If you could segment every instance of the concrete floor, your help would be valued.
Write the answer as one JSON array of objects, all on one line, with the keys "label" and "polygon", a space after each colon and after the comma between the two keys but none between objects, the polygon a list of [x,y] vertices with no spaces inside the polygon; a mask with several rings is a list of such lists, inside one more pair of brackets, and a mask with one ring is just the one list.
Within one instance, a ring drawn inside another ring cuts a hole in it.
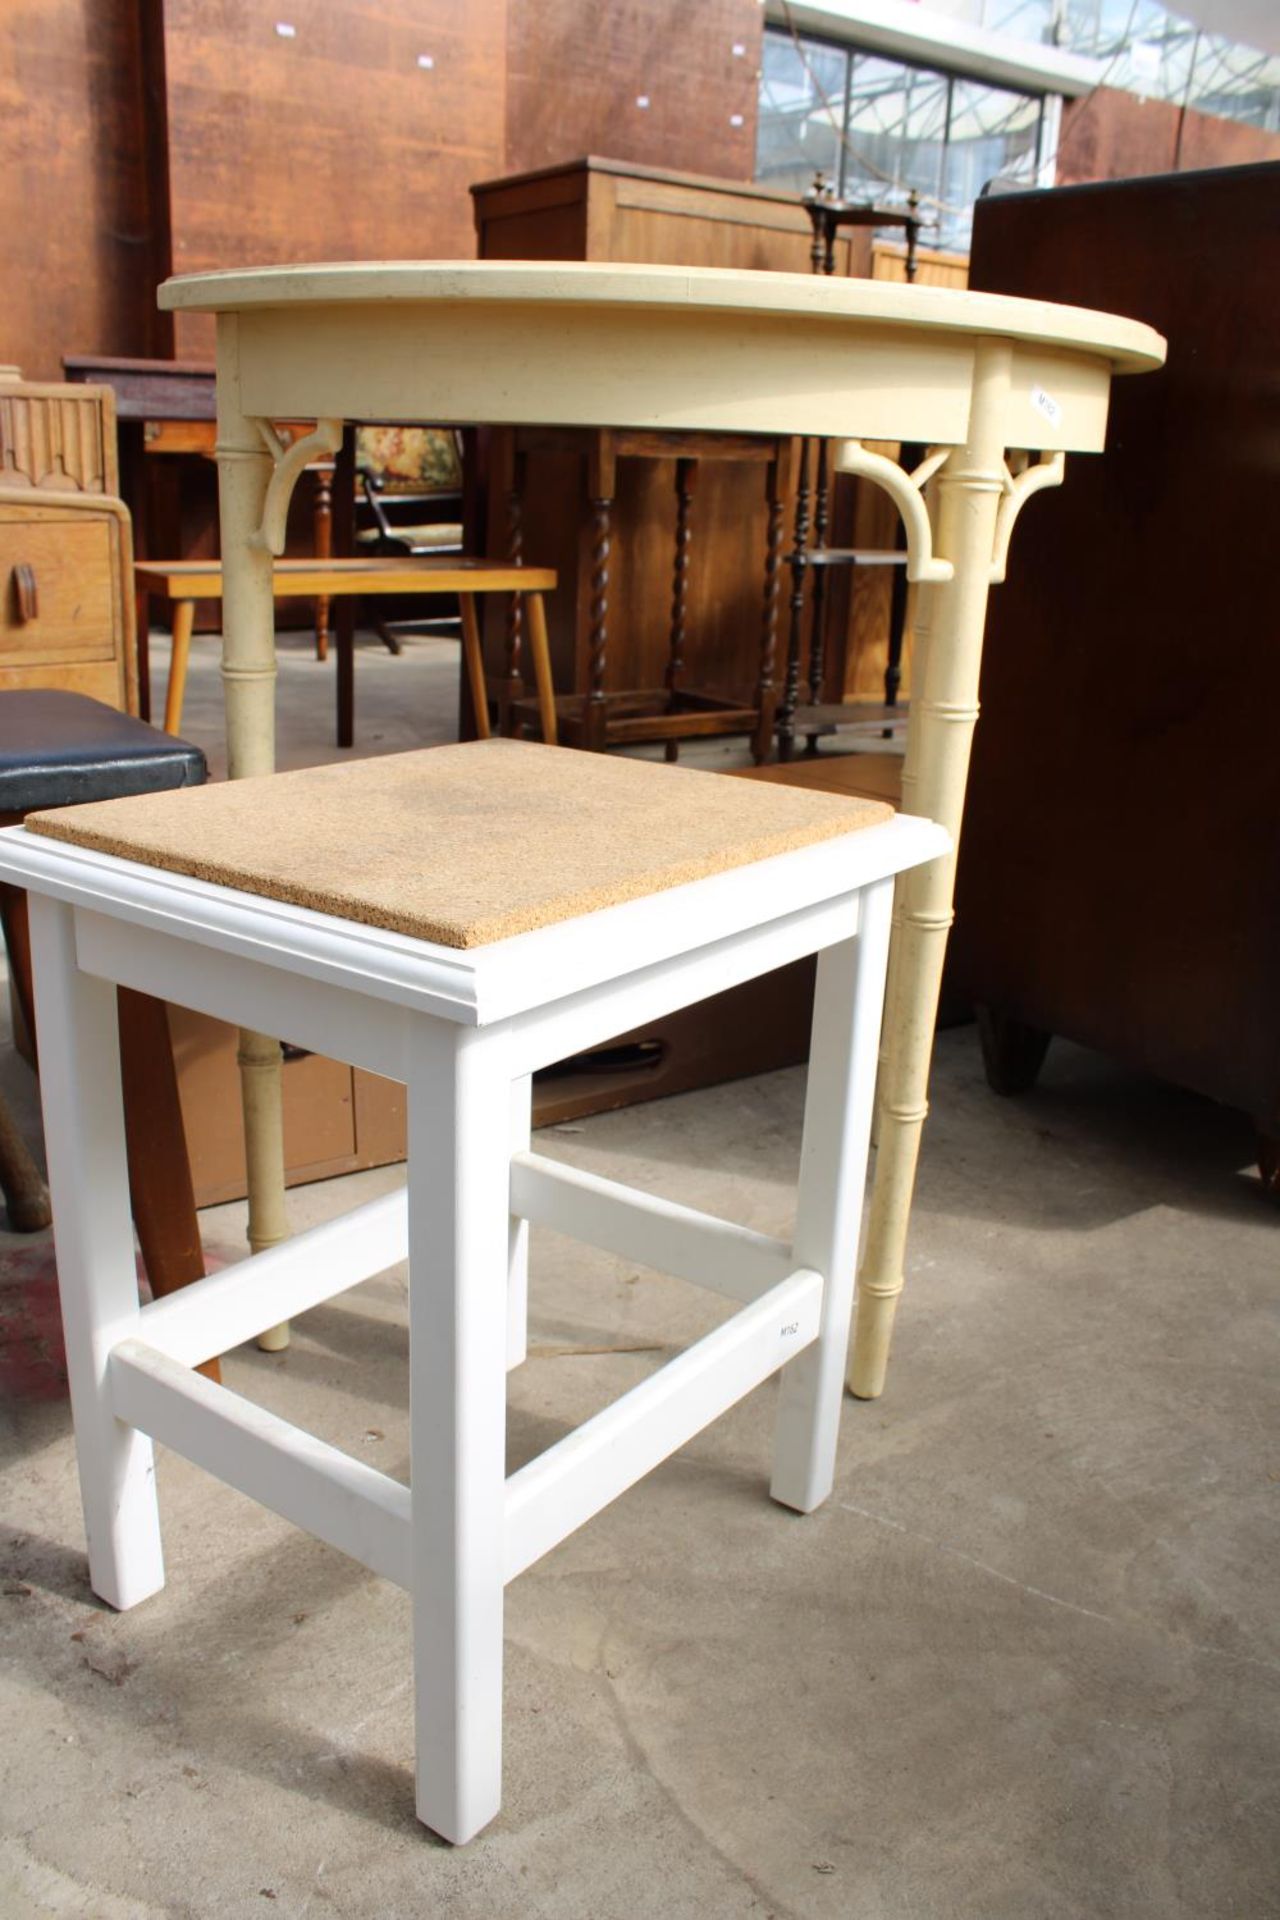
[{"label": "concrete floor", "polygon": [[[169,1587],[130,1615],[111,1615],[88,1592],[48,1244],[0,1234],[0,1447],[2,1471],[0,1915],[149,1920],[159,1916],[630,1920],[755,1916],[760,1920],[1251,1920],[1276,1914],[1280,1656],[1275,1586],[1280,1455],[1273,1310],[1278,1222],[1261,1200],[1240,1118],[1057,1044],[1035,1095],[1008,1103],[986,1091],[972,1028],[943,1033],[889,1393],[876,1405],[847,1403],[836,1497],[807,1520],[773,1507],[766,1494],[774,1389],[763,1389],[512,1586],[507,1599],[506,1802],[498,1822],[467,1850],[440,1846],[413,1821],[407,1602],[402,1594],[168,1454],[158,1460]],[[532,1358],[511,1380],[511,1456],[518,1463],[651,1370],[716,1315],[691,1289],[547,1235],[534,1236]],[[804,1075],[793,1071],[634,1109],[540,1137],[541,1148],[772,1232],[786,1231],[796,1168]],[[395,1474],[406,1462],[404,1278],[394,1271],[305,1318],[284,1356],[240,1350],[226,1364],[228,1383]],[[457,652],[435,641],[393,661],[374,646],[359,657],[360,746],[370,752],[448,737]],[[331,678],[295,638],[283,649],[283,759],[329,758]],[[299,1225],[395,1183],[390,1169],[294,1194]],[[215,743],[219,703],[211,649],[202,647],[187,715],[190,736]],[[205,1215],[210,1253],[239,1257],[242,1208]],[[6,1046],[0,1081],[37,1132],[28,1074]]]}]

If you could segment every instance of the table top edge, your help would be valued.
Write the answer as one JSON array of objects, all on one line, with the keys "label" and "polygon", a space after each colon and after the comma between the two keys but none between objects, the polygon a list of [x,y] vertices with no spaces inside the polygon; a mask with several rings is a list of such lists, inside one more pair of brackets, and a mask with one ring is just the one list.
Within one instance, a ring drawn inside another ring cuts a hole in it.
[{"label": "table top edge", "polygon": [[1165,362],[1165,341],[1154,329],[1131,317],[1001,294],[864,279],[730,269],[548,261],[386,261],[378,262],[322,262],[195,273],[171,278],[159,287],[158,302],[164,310],[227,313],[283,308],[526,302],[530,304],[722,312],[913,327],[946,333],[993,335],[1106,357],[1117,373],[1154,370]]}]

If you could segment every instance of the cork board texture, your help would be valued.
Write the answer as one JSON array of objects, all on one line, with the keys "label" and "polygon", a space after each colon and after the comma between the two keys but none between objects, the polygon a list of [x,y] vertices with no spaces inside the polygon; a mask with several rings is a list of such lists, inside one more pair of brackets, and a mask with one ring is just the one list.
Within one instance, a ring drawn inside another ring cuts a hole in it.
[{"label": "cork board texture", "polygon": [[27,829],[71,844],[456,948],[474,948],[878,824],[893,813],[881,802],[737,780],[711,773],[497,738],[28,815]]}]

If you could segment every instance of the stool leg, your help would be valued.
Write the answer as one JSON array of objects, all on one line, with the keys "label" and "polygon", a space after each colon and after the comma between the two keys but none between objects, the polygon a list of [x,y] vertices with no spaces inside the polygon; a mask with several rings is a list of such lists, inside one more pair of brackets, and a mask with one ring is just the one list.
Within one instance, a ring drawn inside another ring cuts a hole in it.
[{"label": "stool leg", "polygon": [[796,1262],[822,1273],[824,1286],[819,1338],[785,1368],[782,1379],[771,1493],[781,1503],[807,1513],[827,1499],[833,1484],[860,1223],[862,1212],[894,883],[886,879],[861,893],[858,937],[825,950],[818,959],[794,1247]]},{"label": "stool leg", "polygon": [[[507,1365],[509,1370],[523,1363],[527,1356],[528,1281],[528,1222],[512,1213],[509,1217],[507,1302]],[[532,1078],[526,1075],[512,1082],[510,1093],[510,1151],[512,1155],[529,1150],[531,1143],[531,1118]]]},{"label": "stool leg", "polygon": [[463,639],[463,650],[471,697],[477,739],[488,739],[490,735],[488,699],[474,596],[468,593],[459,593],[458,598]]},{"label": "stool leg", "polygon": [[172,635],[172,649],[165,704],[164,731],[175,736],[180,734],[195,608],[195,602],[187,600],[175,602]]},{"label": "stool leg", "polygon": [[427,1826],[455,1844],[468,1840],[496,1814],[500,1805],[504,1543],[507,1221],[509,1198],[508,1108],[511,1087],[503,1028],[470,1029],[422,1018],[407,1046],[411,1478],[413,1493],[413,1592],[418,1814]]},{"label": "stool leg", "polygon": [[529,592],[527,596],[530,632],[530,649],[538,701],[543,743],[554,745],[558,743],[557,717],[544,603],[542,592]]},{"label": "stool leg", "polygon": [[92,1589],[118,1610],[128,1608],[160,1589],[164,1580],[151,1441],[114,1417],[107,1372],[111,1347],[137,1330],[140,1312],[129,1198],[115,989],[108,983],[81,973],[76,964],[73,910],[42,896],[32,897],[30,910],[41,1041],[41,1085],[66,1352]]}]

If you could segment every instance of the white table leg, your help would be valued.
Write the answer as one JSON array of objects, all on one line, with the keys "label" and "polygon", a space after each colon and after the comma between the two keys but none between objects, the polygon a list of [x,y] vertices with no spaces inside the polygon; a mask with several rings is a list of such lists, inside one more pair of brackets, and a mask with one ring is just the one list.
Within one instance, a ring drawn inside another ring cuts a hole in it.
[{"label": "white table leg", "polygon": [[[275,769],[274,701],[276,673],[272,555],[260,537],[273,461],[255,422],[238,411],[237,317],[224,315],[218,327],[218,437],[219,505],[223,584],[223,638],[222,669],[229,769],[231,778],[268,774]],[[248,1240],[252,1252],[259,1253],[289,1237],[285,1200],[281,1052],[275,1038],[243,1029],[237,1057],[241,1075],[249,1207]],[[287,1326],[264,1331],[257,1344],[269,1351],[288,1346]]]},{"label": "white table leg", "polygon": [[408,1056],[411,1477],[413,1512],[413,1590],[418,1812],[424,1823],[454,1844],[466,1841],[495,1816],[500,1805],[503,1621],[510,1076],[505,1031],[462,1028],[424,1018],[415,1025]]},{"label": "white table leg", "polygon": [[860,1223],[862,1214],[893,893],[892,881],[882,881],[860,895],[858,937],[822,951],[818,961],[793,1254],[797,1264],[817,1270],[824,1282],[819,1336],[782,1374],[771,1493],[776,1500],[806,1513],[828,1497],[833,1484]]},{"label": "white table leg", "polygon": [[935,556],[953,563],[952,581],[926,586],[928,642],[923,682],[913,691],[904,777],[904,806],[945,826],[953,840],[952,853],[904,874],[898,889],[878,1115],[878,1149],[863,1263],[858,1278],[855,1333],[848,1383],[855,1396],[875,1399],[883,1390],[894,1318],[904,1279],[906,1241],[921,1134],[927,1111],[928,1078],[948,934],[952,920],[956,860],[978,696],[981,654],[999,508],[1009,480],[1004,458],[1011,362],[1009,343],[994,339],[978,344],[968,441],[951,452],[933,484],[937,491]]},{"label": "white table leg", "polygon": [[34,892],[30,897],[30,918],[40,1043],[40,1082],[54,1215],[58,1277],[92,1589],[113,1608],[128,1609],[165,1584],[151,1440],[115,1418],[109,1399],[107,1365],[110,1347],[136,1330],[140,1309],[129,1192],[121,1090],[116,992],[110,984],[81,973],[77,968],[73,911]]},{"label": "white table leg", "polygon": [[[507,1331],[507,1365],[509,1370],[521,1364],[527,1356],[528,1286],[528,1222],[511,1213],[508,1231]],[[532,1077],[525,1074],[512,1081],[510,1092],[510,1151],[512,1155],[529,1151],[531,1141]]]}]

